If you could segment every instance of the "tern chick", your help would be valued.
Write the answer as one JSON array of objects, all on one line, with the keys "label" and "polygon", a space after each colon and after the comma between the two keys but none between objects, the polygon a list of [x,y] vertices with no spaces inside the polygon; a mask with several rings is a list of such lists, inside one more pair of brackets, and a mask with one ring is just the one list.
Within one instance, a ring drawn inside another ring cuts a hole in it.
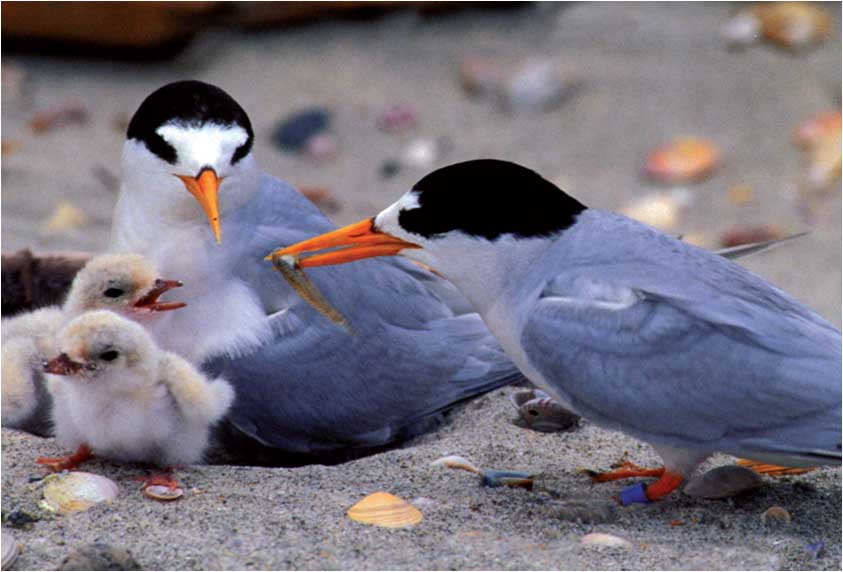
[{"label": "tern chick", "polygon": [[49,397],[43,387],[42,364],[54,351],[54,335],[64,323],[86,311],[98,309],[112,310],[141,323],[148,324],[161,312],[181,308],[184,303],[158,301],[159,297],[170,289],[182,285],[176,281],[157,279],[155,267],[143,257],[135,254],[99,255],[87,263],[76,276],[63,306],[43,308],[24,315],[2,320],[2,426],[26,430],[41,435],[49,435]]},{"label": "tern chick", "polygon": [[632,486],[621,494],[622,502],[648,502],[670,494],[707,456],[716,451],[785,466],[841,465],[841,331],[776,287],[723,257],[683,242],[621,215],[587,207],[526,167],[499,160],[475,160],[448,166],[426,176],[398,201],[372,218],[271,253],[275,256],[315,254],[299,259],[302,267],[322,266],[377,256],[398,254],[431,266],[453,282],[469,300],[521,371],[562,405],[604,427],[625,432],[652,444],[666,464],[662,469],[642,469],[629,465],[596,481],[647,475],[660,477],[654,484]]},{"label": "tern chick", "polygon": [[56,470],[71,468],[92,454],[124,462],[143,462],[168,467],[200,462],[207,445],[211,426],[221,419],[233,401],[234,393],[230,385],[222,379],[209,380],[183,358],[158,348],[143,327],[112,312],[94,310],[72,320],[57,333],[58,355],[45,363],[48,389],[54,400],[53,415],[57,439],[62,446],[76,450],[75,454],[65,458],[41,458],[38,462]]}]

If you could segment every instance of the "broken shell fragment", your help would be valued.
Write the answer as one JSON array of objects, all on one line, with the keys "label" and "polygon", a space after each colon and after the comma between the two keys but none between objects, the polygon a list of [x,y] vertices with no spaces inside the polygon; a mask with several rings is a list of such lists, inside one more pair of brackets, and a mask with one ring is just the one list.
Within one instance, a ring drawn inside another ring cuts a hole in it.
[{"label": "broken shell fragment", "polygon": [[423,515],[419,510],[402,499],[386,492],[376,492],[367,496],[347,510],[347,515],[352,521],[388,528],[400,528],[415,525],[422,521]]},{"label": "broken shell fragment", "polygon": [[493,488],[503,486],[507,486],[513,488],[523,488],[528,490],[532,490],[535,476],[527,473],[512,471],[503,471],[488,469],[481,472],[481,485],[487,487]]},{"label": "broken shell fragment", "polygon": [[831,24],[829,13],[825,10],[810,2],[770,2],[757,5],[753,7],[753,13],[759,20],[762,34],[765,39],[786,48],[802,48],[816,43],[823,40],[830,34]]},{"label": "broken shell fragment", "polygon": [[618,210],[623,214],[628,217],[663,231],[673,230],[679,223],[681,205],[675,193],[658,193],[645,196]]},{"label": "broken shell fragment", "polygon": [[779,506],[772,506],[765,511],[761,516],[762,524],[769,525],[774,525],[789,524],[791,521],[791,516],[787,510]]},{"label": "broken shell fragment", "polygon": [[684,493],[692,497],[710,499],[721,499],[734,497],[758,489],[763,483],[761,476],[750,469],[735,465],[727,465],[715,468],[702,475],[697,476],[691,479],[684,488]]},{"label": "broken shell fragment", "polygon": [[510,396],[511,401],[517,406],[519,417],[512,421],[516,426],[540,432],[556,432],[569,430],[579,423],[580,417],[569,411],[543,391],[535,389],[518,391]]},{"label": "broken shell fragment", "polygon": [[78,207],[67,201],[61,201],[47,220],[41,227],[42,232],[49,234],[54,234],[63,233],[74,230],[89,223],[90,217]]},{"label": "broken shell fragment", "polygon": [[456,455],[452,455],[439,458],[431,463],[432,466],[440,466],[448,468],[462,470],[480,475],[482,471],[469,461],[463,457]]},{"label": "broken shell fragment", "polygon": [[184,495],[184,490],[180,487],[172,487],[164,485],[149,485],[144,487],[143,488],[143,493],[146,497],[154,500],[167,502],[176,500],[180,498]]},{"label": "broken shell fragment", "polygon": [[612,547],[619,548],[632,548],[632,543],[625,539],[614,535],[603,533],[590,533],[582,537],[580,544],[584,545]]},{"label": "broken shell fragment", "polygon": [[747,468],[757,473],[773,477],[802,474],[817,470],[813,467],[786,467],[777,465],[767,464],[746,459],[738,459],[735,463],[739,466]]},{"label": "broken shell fragment", "polygon": [[2,544],[2,563],[0,563],[0,569],[5,570],[10,570],[12,566],[20,554],[20,547],[11,531],[4,529],[2,531],[2,538],[0,541]]},{"label": "broken shell fragment", "polygon": [[44,486],[42,508],[54,513],[66,514],[84,511],[96,504],[113,500],[118,496],[119,490],[115,482],[105,477],[87,472],[69,472],[49,475],[43,479]]},{"label": "broken shell fragment", "polygon": [[678,138],[667,144],[652,151],[648,157],[645,168],[647,175],[656,180],[667,183],[681,183],[702,180],[711,174],[719,159],[719,153],[714,144],[707,140],[702,138],[688,136]]}]

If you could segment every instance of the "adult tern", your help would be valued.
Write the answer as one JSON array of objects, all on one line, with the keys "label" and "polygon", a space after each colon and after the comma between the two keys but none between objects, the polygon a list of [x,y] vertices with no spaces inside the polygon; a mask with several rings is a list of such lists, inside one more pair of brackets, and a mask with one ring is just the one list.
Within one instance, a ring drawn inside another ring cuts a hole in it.
[{"label": "adult tern", "polygon": [[715,451],[787,466],[839,465],[841,461],[841,336],[839,330],[775,286],[726,259],[620,215],[587,207],[531,170],[506,161],[475,160],[448,166],[423,177],[411,190],[377,216],[272,253],[297,257],[302,267],[317,267],[384,255],[399,255],[429,265],[454,283],[469,300],[524,374],[570,409],[607,428],[619,430],[652,444],[664,461],[664,469],[643,469],[630,465],[607,477],[659,476],[655,484],[631,486],[620,495],[624,503],[653,501],[674,491],[694,468]]}]

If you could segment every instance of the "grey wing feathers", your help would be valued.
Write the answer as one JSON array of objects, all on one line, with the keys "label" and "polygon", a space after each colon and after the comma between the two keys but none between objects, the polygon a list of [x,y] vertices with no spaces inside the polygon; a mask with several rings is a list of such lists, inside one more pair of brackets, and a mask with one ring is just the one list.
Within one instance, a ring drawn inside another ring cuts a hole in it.
[{"label": "grey wing feathers", "polygon": [[206,371],[225,377],[236,389],[236,400],[229,417],[239,429],[262,442],[291,452],[314,453],[345,447],[376,447],[406,437],[438,420],[440,413],[461,402],[521,378],[516,368],[504,354],[476,314],[458,316],[428,287],[433,275],[403,260],[380,258],[348,265],[307,269],[307,274],[322,294],[348,321],[356,334],[350,335],[301,300],[262,256],[273,249],[334,228],[308,201],[280,182],[267,177],[262,200],[253,201],[250,212],[241,213],[251,223],[234,226],[246,232],[235,239],[244,248],[234,273],[255,289],[263,304],[275,337],[252,354],[234,359],[219,356],[202,365]]},{"label": "grey wing feathers", "polygon": [[590,254],[568,244],[577,253],[567,257],[560,253],[555,267],[565,269],[550,281],[529,314],[522,340],[531,362],[548,378],[559,380],[560,389],[580,413],[653,442],[730,451],[777,451],[786,456],[807,458],[812,462],[828,462],[828,453],[836,464],[840,460],[841,352],[840,332],[781,291],[725,259],[670,238],[621,217],[610,215],[616,239],[611,252],[592,246]]}]

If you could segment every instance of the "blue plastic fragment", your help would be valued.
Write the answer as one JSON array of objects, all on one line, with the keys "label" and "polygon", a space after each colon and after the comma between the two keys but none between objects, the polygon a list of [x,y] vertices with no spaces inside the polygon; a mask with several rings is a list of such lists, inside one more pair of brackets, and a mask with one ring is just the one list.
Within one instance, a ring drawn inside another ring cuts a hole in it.
[{"label": "blue plastic fragment", "polygon": [[821,541],[809,544],[804,549],[815,559],[820,558],[824,549],[824,543]]},{"label": "blue plastic fragment", "polygon": [[646,486],[642,483],[638,483],[622,490],[620,494],[621,503],[625,506],[632,504],[647,504],[651,502],[646,495]]}]

